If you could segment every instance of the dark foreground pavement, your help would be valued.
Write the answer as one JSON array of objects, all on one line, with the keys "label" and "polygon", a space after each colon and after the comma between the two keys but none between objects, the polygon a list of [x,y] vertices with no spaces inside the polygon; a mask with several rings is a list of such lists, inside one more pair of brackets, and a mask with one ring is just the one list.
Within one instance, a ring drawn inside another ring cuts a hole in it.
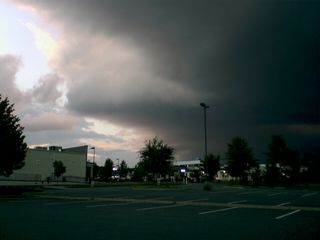
[{"label": "dark foreground pavement", "polygon": [[320,239],[320,191],[259,188],[232,187],[218,184],[213,185],[212,191],[204,191],[202,184],[190,184],[190,185],[173,189],[131,188],[132,187],[84,188],[47,190],[42,193],[35,193],[28,197],[15,199],[6,198],[0,200],[0,240],[28,239],[33,240],[39,239],[43,240],[70,239],[78,240],[87,239],[206,239]]}]

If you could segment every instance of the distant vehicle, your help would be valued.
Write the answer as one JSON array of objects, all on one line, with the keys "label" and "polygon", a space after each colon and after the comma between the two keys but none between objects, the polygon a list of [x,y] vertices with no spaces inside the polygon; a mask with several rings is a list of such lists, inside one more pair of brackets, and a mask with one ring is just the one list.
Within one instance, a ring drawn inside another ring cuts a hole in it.
[{"label": "distant vehicle", "polygon": [[117,178],[117,181],[122,182],[126,181],[127,180],[126,177],[122,176],[119,176],[118,180]]},{"label": "distant vehicle", "polygon": [[188,182],[197,183],[197,179],[198,178],[194,177],[189,176],[188,178]]},{"label": "distant vehicle", "polygon": [[111,179],[117,181],[118,181],[118,180],[120,177],[121,176],[117,174],[117,175],[112,176]]}]

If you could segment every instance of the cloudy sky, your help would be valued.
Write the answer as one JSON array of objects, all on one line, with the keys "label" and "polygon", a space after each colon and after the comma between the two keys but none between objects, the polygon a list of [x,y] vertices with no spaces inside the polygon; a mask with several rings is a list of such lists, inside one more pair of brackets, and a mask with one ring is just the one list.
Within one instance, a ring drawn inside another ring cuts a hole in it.
[{"label": "cloudy sky", "polygon": [[262,159],[273,134],[282,134],[290,146],[301,151],[318,148],[320,144],[320,1],[280,0],[233,1],[225,0],[192,1],[186,0],[90,0],[56,0],[0,0],[0,93],[15,104],[16,112],[25,128],[26,140],[29,146],[44,145],[56,145],[66,147],[85,144],[96,147],[98,164],[103,164],[106,158],[125,160],[132,166],[137,162],[138,152],[145,140],[157,136],[176,149],[176,160],[189,160],[204,156],[203,110],[199,105],[202,101],[211,106],[207,111],[208,134],[208,152],[223,156],[228,142],[237,135],[246,138],[258,158]]}]

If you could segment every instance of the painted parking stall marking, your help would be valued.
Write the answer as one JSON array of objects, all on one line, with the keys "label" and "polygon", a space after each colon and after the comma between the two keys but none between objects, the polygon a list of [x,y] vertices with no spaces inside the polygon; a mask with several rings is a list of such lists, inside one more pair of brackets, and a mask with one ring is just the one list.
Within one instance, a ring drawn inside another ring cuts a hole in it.
[{"label": "painted parking stall marking", "polygon": [[[315,207],[307,206],[294,206],[289,202],[284,202],[277,205],[272,205],[250,204],[243,202],[242,203],[235,201],[227,203],[219,202],[212,202],[205,198],[188,200],[184,201],[173,199],[166,200],[167,197],[172,198],[168,196],[164,196],[162,199],[156,198],[135,199],[133,198],[119,198],[85,197],[44,195],[39,195],[39,198],[43,198],[53,200],[53,199],[57,200],[82,201],[88,200],[88,206],[85,208],[89,209],[101,207],[106,207],[111,206],[137,204],[155,204],[155,206],[136,209],[134,210],[141,211],[154,210],[158,209],[173,208],[183,206],[193,206],[204,207],[209,208],[207,212],[203,212],[203,214],[213,213],[215,212],[226,211],[238,208],[241,209],[255,209],[286,210],[290,213],[280,217],[279,215],[279,219],[290,215],[300,211],[316,212],[320,212],[320,207],[314,206]],[[210,208],[220,208],[217,210],[210,210]],[[248,201],[246,200],[238,200],[241,201]],[[89,205],[91,201],[93,203],[90,205]],[[311,193],[314,195],[314,192]]]},{"label": "painted parking stall marking", "polygon": [[135,210],[138,211],[143,211],[154,210],[159,209],[172,208],[184,206],[188,205],[186,204],[170,204],[172,205],[158,206],[154,207],[140,208]]},{"label": "painted parking stall marking", "polygon": [[260,193],[257,191],[246,191],[248,192],[243,192],[237,194],[239,195],[245,195],[249,194]]},{"label": "painted parking stall marking", "polygon": [[220,191],[214,191],[209,193],[212,194],[217,194],[232,193],[237,193],[242,190],[222,190]]},{"label": "painted parking stall marking", "polygon": [[319,193],[317,192],[313,192],[311,193],[305,194],[300,197],[303,198],[313,196]]},{"label": "painted parking stall marking", "polygon": [[269,194],[267,195],[271,197],[272,196],[276,196],[284,193],[282,192],[277,192],[279,193],[275,193]]},{"label": "painted parking stall marking", "polygon": [[160,209],[171,208],[179,207],[183,206],[190,205],[190,203],[194,203],[202,201],[206,201],[209,199],[191,199],[193,200],[189,200],[178,202],[179,203],[174,202],[173,204],[161,206],[149,207],[136,209],[136,211],[144,211]]},{"label": "painted parking stall marking", "polygon": [[253,191],[249,191],[238,193],[238,195],[242,195],[253,194],[260,194],[265,192],[268,190],[255,190]]},{"label": "painted parking stall marking", "polygon": [[107,204],[100,204],[96,205],[90,205],[84,207],[89,208],[103,207],[107,206]]},{"label": "painted parking stall marking", "polygon": [[191,203],[195,202],[208,201],[208,199],[207,198],[203,198],[201,199],[194,199],[183,201],[183,203]]},{"label": "painted parking stall marking", "polygon": [[291,204],[291,202],[286,202],[282,203],[275,206],[283,206]]},{"label": "painted parking stall marking", "polygon": [[239,208],[237,207],[228,207],[230,208],[226,208],[215,210],[207,211],[203,212],[199,212],[198,215],[201,215],[215,213],[220,212],[227,211]]},{"label": "painted parking stall marking", "polygon": [[120,206],[128,205],[132,205],[141,203],[141,201],[132,201],[130,202],[124,202],[109,204],[92,205],[85,206],[86,208],[90,208],[105,207]]},{"label": "painted parking stall marking", "polygon": [[154,200],[163,200],[174,199],[174,197],[157,197],[153,198],[150,199]]},{"label": "painted parking stall marking", "polygon": [[88,205],[84,207],[86,208],[92,208],[105,207],[116,206],[125,205],[136,204],[139,202],[125,202],[123,203],[107,204],[102,204],[92,205]]},{"label": "painted parking stall marking", "polygon": [[301,211],[301,209],[297,209],[297,210],[290,212],[286,214],[281,215],[275,218],[277,220],[284,218],[288,216],[292,215]]},{"label": "painted parking stall marking", "polygon": [[85,203],[89,201],[90,200],[81,200],[77,201],[70,201],[56,202],[52,202],[44,203],[41,205],[46,206],[54,206],[58,205],[56,206],[61,205],[71,205],[81,203]]},{"label": "painted parking stall marking", "polygon": [[228,204],[235,204],[249,202],[246,200],[238,200],[240,201],[235,201],[227,203]]}]

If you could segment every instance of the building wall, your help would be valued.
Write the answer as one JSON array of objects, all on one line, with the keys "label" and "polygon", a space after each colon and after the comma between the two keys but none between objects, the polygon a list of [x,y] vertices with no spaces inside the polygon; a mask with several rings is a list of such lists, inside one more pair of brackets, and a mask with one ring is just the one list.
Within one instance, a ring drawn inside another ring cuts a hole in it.
[{"label": "building wall", "polygon": [[28,149],[25,160],[25,166],[21,169],[15,171],[10,177],[10,179],[15,180],[45,181],[49,177],[54,180],[54,174],[53,161],[62,161],[66,167],[66,171],[63,175],[67,181],[85,181],[86,170],[87,152],[87,146],[82,146],[80,147],[65,149],[52,150],[42,149]]}]

